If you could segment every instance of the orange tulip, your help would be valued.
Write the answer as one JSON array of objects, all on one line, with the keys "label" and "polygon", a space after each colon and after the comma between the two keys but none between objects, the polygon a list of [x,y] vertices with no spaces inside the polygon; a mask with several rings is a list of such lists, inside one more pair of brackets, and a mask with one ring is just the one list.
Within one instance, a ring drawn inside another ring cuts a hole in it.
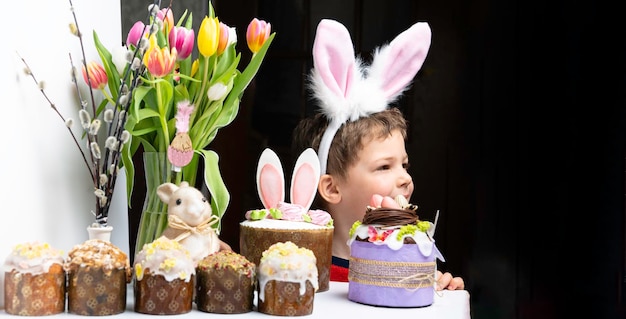
[{"label": "orange tulip", "polygon": [[145,54],[144,59],[144,63],[148,69],[151,74],[156,77],[163,77],[171,73],[174,68],[176,63],[177,51],[175,47],[169,49],[166,47],[160,48],[156,42],[156,38],[154,35],[150,37],[150,46]]},{"label": "orange tulip", "polygon": [[255,17],[248,26],[246,36],[247,43],[250,50],[254,53],[258,52],[269,37],[271,30],[271,25],[263,20],[259,20]]},{"label": "orange tulip", "polygon": [[220,29],[218,45],[217,50],[217,54],[220,55],[222,54],[228,45],[229,41],[229,27],[225,24],[221,22],[219,24]]}]

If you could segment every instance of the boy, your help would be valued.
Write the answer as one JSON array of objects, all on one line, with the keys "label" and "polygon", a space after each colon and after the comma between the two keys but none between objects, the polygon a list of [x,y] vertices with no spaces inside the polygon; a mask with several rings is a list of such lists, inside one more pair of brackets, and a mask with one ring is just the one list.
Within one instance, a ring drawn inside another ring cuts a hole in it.
[{"label": "boy", "polygon": [[[361,220],[373,194],[385,195],[395,198],[398,194],[410,199],[414,187],[411,177],[407,171],[409,165],[405,145],[407,125],[402,113],[395,107],[346,123],[340,127],[332,141],[328,154],[326,173],[320,177],[316,205],[330,213],[334,220],[335,228],[332,247],[333,263],[331,270],[331,281],[347,281],[348,267],[348,260],[350,256],[350,249],[347,244],[351,225],[357,220]],[[294,130],[293,143],[294,154],[298,154],[308,147],[318,150],[322,136],[328,125],[328,120],[321,113],[314,116],[303,119]],[[464,289],[464,282],[462,278],[453,276],[449,273],[437,273],[437,289]]]},{"label": "boy", "polygon": [[[320,108],[320,113],[299,123],[294,131],[293,146],[296,155],[308,147],[315,149],[320,160],[321,177],[318,186],[318,199],[320,207],[330,213],[334,220],[333,251],[333,265],[331,269],[331,280],[347,282],[349,250],[347,243],[351,226],[356,220],[362,220],[366,208],[374,194],[393,197],[401,195],[410,200],[414,186],[408,171],[408,156],[405,149],[406,129],[407,125],[402,113],[394,108],[388,108],[406,89],[425,61],[431,39],[431,31],[428,23],[418,22],[400,34],[388,44],[376,49],[371,64],[367,67],[355,54],[349,31],[338,21],[323,19],[318,25],[313,46],[313,67],[310,77],[310,89]],[[462,278],[438,272],[436,289],[465,289]]]}]

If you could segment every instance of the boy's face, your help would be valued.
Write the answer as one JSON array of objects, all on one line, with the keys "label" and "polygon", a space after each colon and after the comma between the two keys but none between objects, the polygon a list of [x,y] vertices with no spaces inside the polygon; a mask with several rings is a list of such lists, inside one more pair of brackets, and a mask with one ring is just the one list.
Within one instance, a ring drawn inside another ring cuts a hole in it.
[{"label": "boy's face", "polygon": [[341,194],[341,216],[333,216],[333,218],[349,218],[345,221],[349,223],[357,220],[361,220],[373,194],[378,194],[395,198],[398,194],[410,199],[414,188],[411,177],[408,173],[408,156],[406,152],[404,140],[400,132],[396,130],[390,136],[380,139],[373,139],[365,143],[363,148],[358,154],[358,161],[348,168],[346,178],[338,183]]}]

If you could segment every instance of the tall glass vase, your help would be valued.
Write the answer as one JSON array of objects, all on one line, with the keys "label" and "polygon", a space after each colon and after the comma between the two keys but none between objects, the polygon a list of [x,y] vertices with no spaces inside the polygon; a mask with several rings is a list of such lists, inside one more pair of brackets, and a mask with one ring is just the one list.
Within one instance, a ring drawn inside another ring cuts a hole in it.
[{"label": "tall glass vase", "polygon": [[166,152],[144,152],[143,157],[144,171],[146,186],[146,193],[138,230],[135,248],[135,253],[139,252],[143,247],[143,245],[151,242],[160,236],[167,225],[167,205],[161,201],[156,192],[158,187],[162,184],[168,182],[173,182],[173,175],[171,164],[168,159]]}]

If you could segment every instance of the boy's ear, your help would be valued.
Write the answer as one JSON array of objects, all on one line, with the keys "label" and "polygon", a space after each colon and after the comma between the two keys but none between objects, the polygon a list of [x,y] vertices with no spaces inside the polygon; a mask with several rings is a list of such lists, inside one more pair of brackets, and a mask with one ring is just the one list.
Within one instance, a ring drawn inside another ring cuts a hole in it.
[{"label": "boy's ear", "polygon": [[321,197],[327,202],[331,204],[335,204],[339,203],[341,199],[341,195],[337,187],[335,179],[329,174],[325,174],[320,177],[320,180],[318,186],[318,192]]}]

